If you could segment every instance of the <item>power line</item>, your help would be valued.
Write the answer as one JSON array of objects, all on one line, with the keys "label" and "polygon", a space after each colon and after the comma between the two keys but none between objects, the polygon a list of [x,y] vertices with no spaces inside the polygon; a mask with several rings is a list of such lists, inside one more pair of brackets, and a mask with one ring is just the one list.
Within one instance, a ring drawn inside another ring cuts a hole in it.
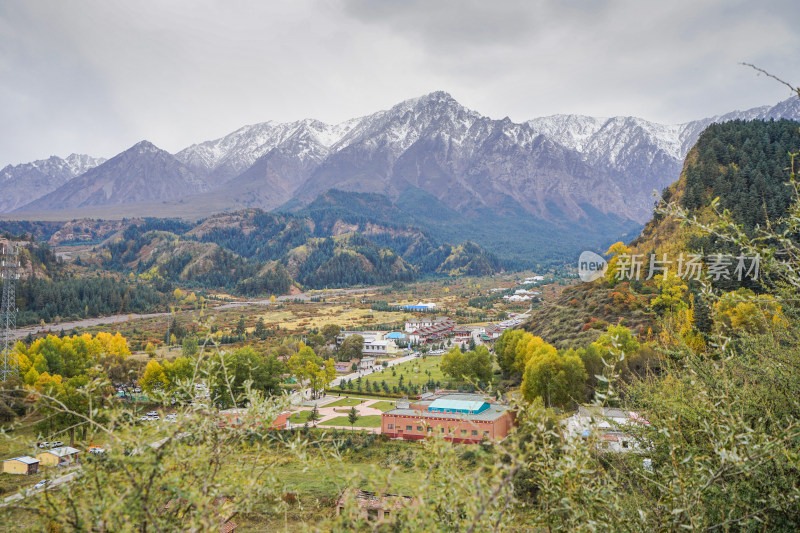
[{"label": "power line", "polygon": [[16,320],[17,314],[15,292],[16,281],[19,277],[18,270],[20,266],[17,248],[9,244],[0,246],[0,274],[3,280],[2,301],[0,308],[0,328],[2,328],[2,340],[0,356],[0,380],[5,381],[11,376],[18,373],[18,363],[14,354],[15,345],[14,332],[16,328]]}]

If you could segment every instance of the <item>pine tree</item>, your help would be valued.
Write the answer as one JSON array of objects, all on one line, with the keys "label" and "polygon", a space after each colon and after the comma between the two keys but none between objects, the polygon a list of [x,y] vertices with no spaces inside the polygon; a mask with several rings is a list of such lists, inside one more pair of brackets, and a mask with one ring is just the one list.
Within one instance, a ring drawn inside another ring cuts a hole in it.
[{"label": "pine tree", "polygon": [[356,406],[352,406],[348,414],[348,420],[351,425],[351,429],[352,429],[354,425],[359,418],[359,415],[355,407]]},{"label": "pine tree", "polygon": [[320,417],[320,416],[317,405],[315,404],[309,414],[307,420],[313,424],[314,423],[321,418]]}]

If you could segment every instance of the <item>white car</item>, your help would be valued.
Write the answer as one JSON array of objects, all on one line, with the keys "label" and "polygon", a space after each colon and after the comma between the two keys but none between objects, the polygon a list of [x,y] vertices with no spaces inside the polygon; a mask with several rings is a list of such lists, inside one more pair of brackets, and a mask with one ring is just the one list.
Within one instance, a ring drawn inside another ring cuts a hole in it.
[{"label": "white car", "polygon": [[171,414],[167,414],[165,418],[165,419],[169,421],[173,421],[177,420],[177,414],[173,413]]},{"label": "white car", "polygon": [[88,452],[96,455],[100,455],[105,453],[105,449],[95,446],[88,449]]},{"label": "white car", "polygon": [[50,448],[55,448],[64,446],[64,443],[61,441],[55,441],[50,443]]},{"label": "white car", "polygon": [[147,421],[151,419],[147,416],[141,416],[139,419],[139,421]]},{"label": "white car", "polygon": [[33,489],[38,489],[46,487],[49,483],[49,480],[42,480],[40,481],[34,485]]},{"label": "white car", "polygon": [[38,445],[39,448],[42,449],[48,448],[50,447],[50,443],[46,441],[42,442],[41,441]]},{"label": "white car", "polygon": [[146,413],[146,416],[158,416],[158,412],[154,411],[151,411]]}]

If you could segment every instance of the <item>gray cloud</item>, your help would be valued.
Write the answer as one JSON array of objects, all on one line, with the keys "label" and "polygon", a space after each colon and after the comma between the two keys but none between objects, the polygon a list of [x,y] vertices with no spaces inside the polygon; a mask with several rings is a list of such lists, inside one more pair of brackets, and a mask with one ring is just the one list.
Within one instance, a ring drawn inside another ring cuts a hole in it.
[{"label": "gray cloud", "polygon": [[142,1],[123,3],[102,1],[60,2],[0,2],[0,165],[73,152],[110,156],[145,138],[170,151],[224,134],[246,123],[313,117],[333,122],[385,108],[401,100],[439,89],[446,90],[464,104],[490,116],[522,120],[551,113],[626,114],[667,122],[678,122],[777,101],[788,96],[787,90],[738,65],[742,61],[754,62],[797,83],[800,66],[800,5],[790,0],[760,2],[679,0],[668,2],[567,0],[563,2],[446,0],[303,2],[272,3],[235,1]]}]

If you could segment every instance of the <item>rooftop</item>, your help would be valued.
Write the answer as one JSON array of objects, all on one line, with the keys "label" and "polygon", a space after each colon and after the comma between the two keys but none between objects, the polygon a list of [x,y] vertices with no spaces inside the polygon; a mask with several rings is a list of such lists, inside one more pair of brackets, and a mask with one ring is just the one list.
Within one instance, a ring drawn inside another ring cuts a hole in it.
[{"label": "rooftop", "polygon": [[428,407],[428,410],[432,412],[451,412],[467,414],[476,414],[485,410],[489,407],[488,403],[482,400],[467,400],[451,399],[446,397],[434,400]]},{"label": "rooftop", "polygon": [[446,418],[485,421],[492,421],[503,415],[507,410],[506,406],[488,402],[483,395],[466,393],[445,393],[428,395],[423,399],[413,403],[414,407],[402,408],[397,408],[384,413],[388,415],[415,416],[421,418]]},{"label": "rooftop", "polygon": [[62,457],[74,454],[79,453],[79,450],[68,446],[65,446],[57,448],[51,449],[42,453],[49,453],[57,456]]},{"label": "rooftop", "polygon": [[41,462],[37,459],[33,458],[29,456],[20,456],[22,457],[18,457],[4,460],[3,462],[8,461],[18,461],[22,462],[26,464],[33,464]]},{"label": "rooftop", "polygon": [[351,488],[347,488],[342,493],[338,501],[338,506],[344,506],[348,498],[354,499],[359,508],[366,509],[385,509],[383,510],[398,509],[414,500],[408,496],[387,493],[379,494],[374,492]]},{"label": "rooftop", "polygon": [[493,404],[487,404],[490,406],[485,410],[476,414],[453,413],[431,412],[411,408],[403,409],[396,409],[388,411],[383,415],[390,415],[409,416],[421,419],[430,418],[445,418],[457,420],[484,421],[493,421],[497,419],[506,412],[506,407],[501,405]]}]

